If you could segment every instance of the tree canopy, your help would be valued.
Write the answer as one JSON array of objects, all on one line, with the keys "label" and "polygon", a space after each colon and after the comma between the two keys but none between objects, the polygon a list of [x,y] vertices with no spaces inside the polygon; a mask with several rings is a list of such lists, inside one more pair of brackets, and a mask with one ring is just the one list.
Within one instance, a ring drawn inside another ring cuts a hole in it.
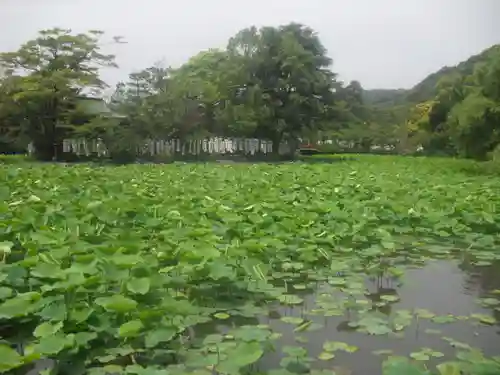
[{"label": "tree canopy", "polygon": [[[28,143],[32,143],[40,160],[61,159],[63,139],[75,137],[102,139],[109,150],[133,152],[146,139],[176,139],[182,142],[214,136],[256,138],[272,141],[274,153],[278,153],[283,142],[287,144],[292,155],[304,140],[331,140],[336,151],[370,152],[382,147],[391,152],[414,152],[418,149],[428,153],[436,153],[484,159],[500,144],[499,126],[500,80],[500,46],[495,46],[454,67],[446,67],[426,78],[410,90],[365,90],[359,81],[340,82],[334,65],[317,33],[305,25],[293,23],[274,27],[251,27],[240,31],[228,40],[226,48],[201,51],[176,69],[159,63],[129,75],[128,81],[117,84],[108,103],[109,111],[90,113],[77,103],[86,97],[101,97],[106,84],[100,76],[100,67],[116,67],[114,56],[103,53],[103,32],[95,30],[79,34],[61,29],[42,30],[36,38],[25,43],[16,51],[0,54],[0,152],[24,149]],[[111,43],[121,43],[121,38],[112,38]]]},{"label": "tree canopy", "polygon": [[72,34],[70,30],[55,29],[41,31],[38,37],[23,44],[17,51],[0,54],[0,63],[6,70],[7,76],[3,79],[1,94],[5,98],[0,109],[0,118],[4,135],[11,138],[25,137],[33,142],[39,158],[43,160],[52,160],[62,149],[62,141],[77,120],[76,100],[83,92],[98,93],[107,85],[100,79],[99,69],[104,66],[115,66],[114,56],[101,53],[99,43],[103,32],[93,30],[86,34]]},{"label": "tree canopy", "polygon": [[479,159],[484,159],[500,145],[500,46],[494,46],[483,53],[480,57],[475,56],[466,63],[462,63],[454,70],[449,70],[437,81],[434,91],[424,103],[416,104],[417,108],[425,107],[425,111],[413,111],[414,116],[411,122],[412,131],[419,142],[430,151],[440,153]]}]

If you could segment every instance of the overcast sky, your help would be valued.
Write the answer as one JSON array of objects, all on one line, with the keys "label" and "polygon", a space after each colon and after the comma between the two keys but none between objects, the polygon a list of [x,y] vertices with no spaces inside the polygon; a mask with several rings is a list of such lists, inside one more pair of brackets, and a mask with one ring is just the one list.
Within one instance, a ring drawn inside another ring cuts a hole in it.
[{"label": "overcast sky", "polygon": [[359,80],[364,88],[409,88],[444,65],[453,65],[500,41],[500,0],[258,0],[246,1],[224,0],[0,0],[0,51],[13,51],[23,42],[36,36],[37,30],[58,26],[80,32],[90,29],[101,29],[111,36],[120,34],[128,43],[113,48],[108,51],[117,54],[118,70],[104,72],[103,76],[110,85],[125,79],[130,72],[150,66],[162,59],[167,65],[177,66],[201,50],[225,46],[229,37],[241,29],[253,25],[278,25],[294,21],[308,25],[317,31],[334,61],[333,70],[339,74],[342,80]]}]

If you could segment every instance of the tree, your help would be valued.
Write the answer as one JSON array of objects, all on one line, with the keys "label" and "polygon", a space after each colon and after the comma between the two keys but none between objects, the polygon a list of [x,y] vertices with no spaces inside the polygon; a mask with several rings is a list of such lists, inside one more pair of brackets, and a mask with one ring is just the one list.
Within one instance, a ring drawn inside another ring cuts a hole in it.
[{"label": "tree", "polygon": [[24,110],[18,106],[14,100],[14,96],[17,92],[16,88],[19,77],[2,77],[0,80],[0,153],[16,153],[25,151],[30,141],[24,137],[20,130],[26,122]]},{"label": "tree", "polygon": [[427,110],[424,116],[414,123],[422,139],[425,149],[429,152],[435,153],[458,154],[464,157],[483,159],[500,144],[500,89],[500,48],[494,49],[488,49],[487,58],[482,59],[469,70],[471,74],[463,74],[457,71],[442,77],[436,86],[436,95],[434,99],[427,102]]},{"label": "tree", "polygon": [[228,44],[228,53],[238,63],[242,70],[239,76],[237,99],[244,98],[246,105],[252,109],[250,112],[256,123],[255,136],[271,140],[273,144],[273,152],[277,153],[281,140],[288,140],[293,154],[298,145],[299,138],[307,130],[322,128],[331,114],[330,109],[334,104],[335,75],[329,68],[332,60],[326,56],[326,50],[313,30],[299,24],[292,23],[278,28],[264,27],[258,30],[254,27],[240,31]]},{"label": "tree", "polygon": [[475,87],[469,88],[465,98],[457,102],[450,112],[449,119],[450,133],[453,140],[458,151],[462,156],[480,159],[483,159],[500,144],[500,51],[487,63],[478,65],[469,80],[475,82]]},{"label": "tree", "polygon": [[[114,56],[101,53],[99,43],[103,32],[94,30],[84,34],[72,34],[70,30],[56,29],[42,30],[36,39],[27,42],[14,52],[0,54],[0,65],[6,68],[9,75],[17,77],[11,91],[11,96],[18,111],[22,112],[24,120],[16,133],[26,135],[34,144],[37,157],[42,160],[51,160],[61,155],[63,139],[72,131],[72,115],[75,109],[78,96],[86,92],[93,94],[100,92],[106,85],[99,77],[99,67],[116,67]],[[120,38],[115,38],[113,42],[120,43]]]},{"label": "tree", "polygon": [[256,91],[248,87],[248,75],[244,65],[244,57],[221,50],[212,49],[201,52],[193,57],[179,69],[175,71],[173,77],[175,82],[186,91],[188,96],[198,101],[201,112],[201,126],[206,130],[207,134],[218,136],[226,136],[249,137],[253,136],[257,125],[255,113],[258,109],[251,94]]}]

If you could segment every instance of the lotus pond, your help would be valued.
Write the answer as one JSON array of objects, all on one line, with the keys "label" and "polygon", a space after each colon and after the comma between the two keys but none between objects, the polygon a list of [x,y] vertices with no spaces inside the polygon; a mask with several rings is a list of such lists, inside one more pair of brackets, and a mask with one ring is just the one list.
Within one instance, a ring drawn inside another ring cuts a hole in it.
[{"label": "lotus pond", "polygon": [[50,164],[0,165],[0,373],[25,374],[35,365],[50,363],[49,374],[212,375],[259,374],[282,375],[294,374],[481,375],[500,374],[500,177],[468,173],[476,165],[456,160],[391,157],[362,157],[330,164],[186,164],[103,167],[87,165],[66,166]]}]

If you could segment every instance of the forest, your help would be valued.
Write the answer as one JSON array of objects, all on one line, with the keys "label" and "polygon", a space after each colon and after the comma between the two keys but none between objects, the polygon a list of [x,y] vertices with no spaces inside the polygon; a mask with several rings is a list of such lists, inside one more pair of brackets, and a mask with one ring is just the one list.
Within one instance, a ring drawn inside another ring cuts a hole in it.
[{"label": "forest", "polygon": [[[20,46],[18,51],[0,53],[0,153],[23,153],[30,143],[34,146],[35,157],[40,160],[63,160],[68,158],[62,147],[64,138],[101,139],[112,155],[132,154],[146,140],[178,139],[182,142],[214,136],[264,139],[272,142],[273,154],[278,155],[280,143],[287,142],[292,157],[304,143],[315,145],[322,152],[347,152],[368,153],[381,148],[391,153],[459,156],[481,160],[498,158],[500,139],[500,46],[496,45],[453,67],[444,67],[410,89],[390,90],[364,90],[360,81],[342,82],[335,72],[335,67],[317,33],[307,26],[293,23],[276,27],[246,28],[230,38],[225,49],[212,49],[200,52],[177,69],[159,63],[138,72],[132,72],[127,81],[117,84],[111,97],[106,100],[106,110],[93,112],[81,104],[85,98],[102,98],[107,85],[100,77],[101,68],[117,67],[114,56],[102,52],[110,42],[102,31],[94,30],[81,34],[58,28],[40,31],[38,37]],[[127,43],[119,37],[112,37],[111,43]],[[316,145],[328,139],[330,144]]]}]

